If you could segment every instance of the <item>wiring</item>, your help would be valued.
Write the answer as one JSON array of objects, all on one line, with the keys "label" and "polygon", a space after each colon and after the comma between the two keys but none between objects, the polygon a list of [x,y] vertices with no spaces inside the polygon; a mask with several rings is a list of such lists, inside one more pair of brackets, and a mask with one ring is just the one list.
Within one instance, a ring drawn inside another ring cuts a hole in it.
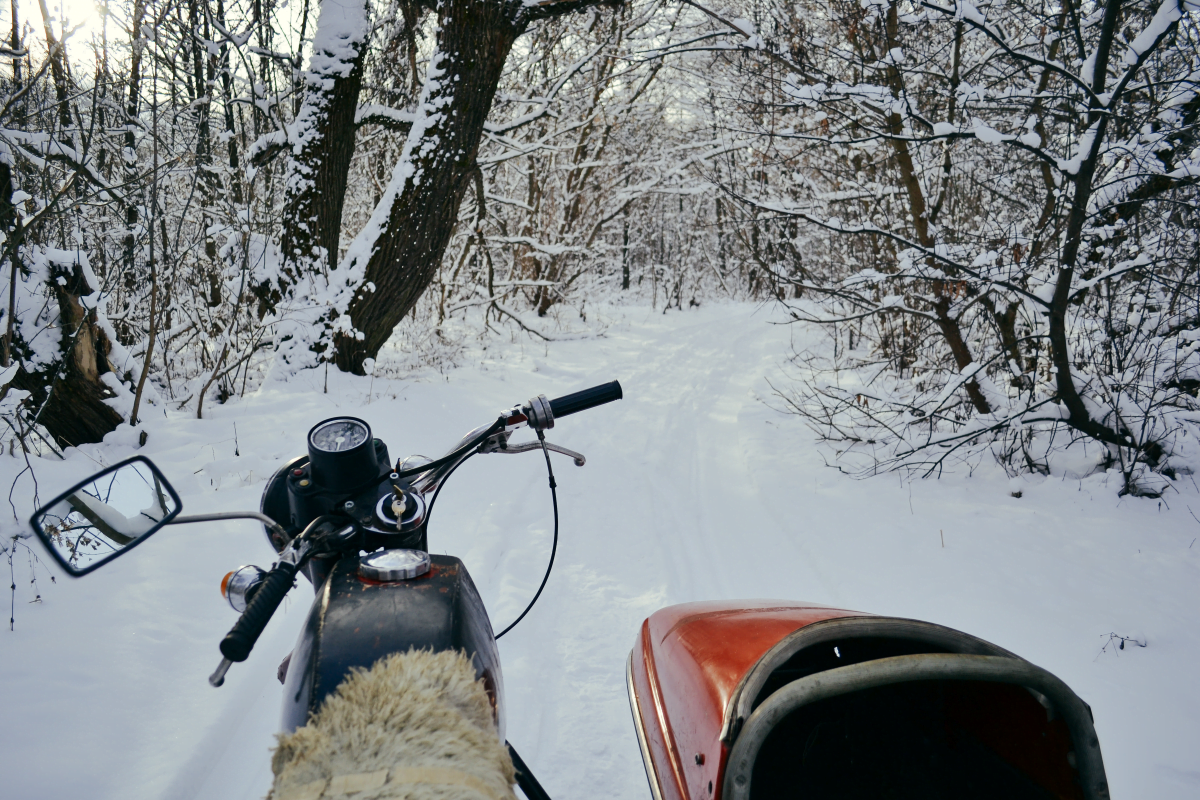
[{"label": "wiring", "polygon": [[[435,460],[403,470],[398,470],[385,473],[369,481],[366,487],[346,495],[344,499],[348,500],[352,499],[367,488],[377,486],[383,482],[400,480],[430,471],[462,457],[479,447],[491,436],[504,429],[505,425],[504,419],[500,418],[488,428],[471,440],[453,451]],[[456,470],[457,464],[443,480],[442,486],[447,478]],[[440,485],[434,498],[440,493]],[[430,512],[433,510],[430,503]]]},{"label": "wiring", "polygon": [[[538,589],[529,603],[517,618],[494,638],[498,640],[512,629],[527,615],[541,595],[549,579],[555,559],[559,534],[559,515],[556,490],[557,486],[543,432],[539,430],[537,434],[546,461],[549,485],[551,492],[554,524],[553,529],[552,548],[548,566]],[[476,447],[487,437],[496,432],[496,425],[462,448],[436,462],[419,466],[407,471],[403,475],[426,471],[472,447]],[[466,459],[462,460],[445,477],[429,503],[427,517],[432,517],[433,510],[442,489],[456,470]],[[496,424],[502,426],[502,420]]]},{"label": "wiring", "polygon": [[389,479],[394,480],[410,477],[435,469],[461,456],[468,451],[478,447],[491,436],[503,429],[505,425],[504,419],[500,418],[488,428],[473,439],[454,451],[433,461],[387,475],[383,476],[379,482]]},{"label": "wiring", "polygon": [[557,548],[559,529],[559,516],[556,491],[556,483],[553,473],[550,459],[543,432],[538,430],[537,435],[545,457],[547,467],[549,487],[551,491],[554,523],[551,555],[545,574],[537,591],[530,602],[516,619],[494,638],[498,640],[511,630],[527,615],[539,598],[547,583],[553,567]]}]

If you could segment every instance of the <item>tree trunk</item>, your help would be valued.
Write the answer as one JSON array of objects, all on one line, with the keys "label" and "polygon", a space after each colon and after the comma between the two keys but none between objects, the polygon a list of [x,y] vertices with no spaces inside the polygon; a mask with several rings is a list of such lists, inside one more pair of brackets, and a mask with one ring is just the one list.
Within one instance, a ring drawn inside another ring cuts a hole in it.
[{"label": "tree trunk", "polygon": [[0,162],[0,227],[4,232],[4,245],[6,250],[9,270],[9,290],[4,313],[5,330],[0,351],[0,367],[8,367],[11,362],[15,329],[15,296],[19,267],[19,249],[22,242],[21,232],[17,224],[17,211],[11,200],[14,190],[13,174],[9,163]]},{"label": "tree trunk", "polygon": [[[144,55],[145,47],[141,32],[146,10],[145,0],[135,0],[131,22],[131,53],[126,111],[127,117],[124,140],[127,153],[123,160],[126,181],[136,186],[137,171],[128,154],[136,153],[137,140],[132,123],[139,117],[142,59]],[[124,239],[124,265],[127,288],[133,287],[128,283],[134,279],[137,250],[135,232],[139,217],[138,209],[143,193],[135,189],[135,198],[126,203],[125,211],[126,233]]]},{"label": "tree trunk", "polygon": [[[1109,117],[1096,99],[1089,103],[1088,129],[1095,125],[1090,152],[1083,159],[1073,180],[1074,187],[1055,286],[1049,310],[1048,339],[1051,346],[1050,356],[1055,370],[1055,382],[1058,398],[1068,411],[1067,423],[1073,428],[1102,441],[1117,445],[1133,446],[1134,440],[1128,431],[1114,429],[1094,420],[1076,385],[1072,372],[1073,365],[1068,337],[1067,313],[1070,305],[1073,278],[1089,212],[1089,202],[1094,190],[1093,181]],[[1095,54],[1093,92],[1097,97],[1104,93],[1108,62],[1120,9],[1120,0],[1109,0],[1101,24],[1101,33]]]},{"label": "tree trunk", "polygon": [[305,76],[304,100],[297,117],[285,182],[284,214],[281,241],[283,260],[280,274],[254,288],[260,317],[266,314],[303,275],[323,271],[338,260],[342,212],[347,186],[349,169],[355,146],[355,118],[361,86],[369,23],[369,7],[361,0],[323,0],[309,69]]},{"label": "tree trunk", "polygon": [[62,338],[61,360],[44,372],[28,373],[22,367],[11,386],[31,392],[31,419],[44,426],[62,447],[100,441],[123,421],[122,416],[104,401],[115,395],[101,380],[101,375],[113,371],[108,359],[111,344],[97,321],[96,311],[83,307],[80,298],[93,294],[94,288],[89,286],[80,265],[76,264],[69,268],[55,267],[51,274],[51,281],[59,308]]},{"label": "tree trunk", "polygon": [[[929,225],[929,213],[919,177],[904,134],[903,121],[898,113],[893,112],[884,119],[890,134],[889,138],[901,175],[901,181],[909,200],[909,208],[919,243],[927,250],[932,250],[936,244]],[[974,359],[952,308],[951,295],[954,289],[944,280],[933,281],[935,300],[931,305],[937,325],[951,351],[956,366],[960,372],[972,364]],[[991,407],[978,382],[972,377],[963,384],[973,407],[979,414],[991,413]],[[893,1],[888,8],[885,29],[889,51],[900,46],[897,5]],[[886,73],[893,96],[898,99],[904,94],[903,77],[895,64],[887,68]]]},{"label": "tree trunk", "polygon": [[[291,150],[285,194],[282,264],[278,274],[254,287],[261,316],[273,308],[306,276],[328,274],[333,295],[326,299],[334,306],[313,328],[310,350],[323,350],[322,334],[333,330],[334,360],[341,369],[362,374],[364,358],[373,357],[432,281],[453,232],[461,201],[468,186],[485,123],[509,50],[530,22],[606,3],[617,6],[621,0],[545,0],[536,4],[512,0],[448,0],[417,3],[439,14],[436,46],[401,159],[367,224],[355,239],[335,271],[327,269],[339,256],[341,219],[355,137],[356,119],[369,24],[368,6],[360,0],[323,0],[302,106],[286,146]],[[265,158],[276,143],[253,157]]]},{"label": "tree trunk", "polygon": [[366,260],[361,287],[351,300],[348,312],[354,332],[340,332],[336,338],[336,363],[340,369],[363,375],[363,360],[375,356],[402,318],[411,310],[433,278],[452,235],[462,197],[468,188],[485,122],[510,49],[521,31],[522,23],[510,20],[509,5],[491,0],[451,0],[440,7],[438,36],[419,110],[391,185],[364,231],[353,244],[347,258],[353,266]]},{"label": "tree trunk", "polygon": [[65,130],[72,127],[69,104],[70,90],[69,84],[70,80],[64,44],[59,42],[52,31],[51,20],[51,15],[45,0],[39,0],[39,5],[43,20],[50,69],[55,88],[60,126]]},{"label": "tree trunk", "polygon": [[351,245],[339,269],[356,289],[348,305],[349,325],[340,324],[334,337],[336,365],[345,371],[363,374],[363,360],[375,357],[401,319],[411,311],[435,275],[456,224],[459,206],[469,184],[485,123],[510,49],[530,22],[600,5],[604,0],[545,0],[539,3],[493,0],[444,0],[435,8],[439,16],[437,40],[419,105],[399,164],[393,171],[392,180],[366,226]]}]

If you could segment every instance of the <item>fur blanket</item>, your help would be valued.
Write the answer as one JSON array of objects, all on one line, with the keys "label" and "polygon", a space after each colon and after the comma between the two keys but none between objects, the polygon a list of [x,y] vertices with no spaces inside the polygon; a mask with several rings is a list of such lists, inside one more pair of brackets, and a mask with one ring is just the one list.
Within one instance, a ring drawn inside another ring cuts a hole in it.
[{"label": "fur blanket", "polygon": [[506,748],[497,735],[491,703],[468,658],[456,651],[431,652],[415,650],[383,658],[368,670],[359,670],[349,676],[305,726],[288,735],[280,734],[272,762],[275,781],[267,800],[313,800],[346,797],[351,800],[513,800],[514,769]]}]

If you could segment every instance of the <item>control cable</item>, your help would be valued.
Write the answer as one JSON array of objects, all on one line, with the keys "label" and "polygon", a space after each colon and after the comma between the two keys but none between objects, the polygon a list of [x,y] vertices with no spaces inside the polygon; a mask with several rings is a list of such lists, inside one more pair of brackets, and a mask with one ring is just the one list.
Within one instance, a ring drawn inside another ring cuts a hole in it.
[{"label": "control cable", "polygon": [[527,614],[538,600],[550,577],[555,558],[559,532],[559,516],[556,491],[556,484],[543,431],[538,430],[537,435],[545,457],[548,474],[548,480],[552,498],[554,524],[552,545],[552,549],[547,569],[539,587],[533,598],[517,618],[501,632],[495,636],[496,641],[514,628]]}]

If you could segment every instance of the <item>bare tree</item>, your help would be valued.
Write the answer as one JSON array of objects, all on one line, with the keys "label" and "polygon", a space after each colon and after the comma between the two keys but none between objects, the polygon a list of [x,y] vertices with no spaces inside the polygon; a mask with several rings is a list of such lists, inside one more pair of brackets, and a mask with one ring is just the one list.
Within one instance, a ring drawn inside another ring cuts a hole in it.
[{"label": "bare tree", "polygon": [[[1168,470],[1167,456],[1194,409],[1195,362],[1182,356],[1197,321],[1195,167],[1197,35],[1197,18],[1178,0],[1149,3],[1114,0],[1090,11],[1072,4],[978,7],[968,2],[832,2],[774,9],[762,24],[780,32],[775,42],[739,42],[761,68],[754,79],[766,92],[745,98],[740,114],[760,131],[758,151],[778,172],[771,184],[733,193],[761,214],[804,221],[828,250],[829,270],[803,278],[776,277],[822,300],[792,304],[795,318],[830,326],[848,340],[837,368],[856,367],[840,385],[812,384],[789,400],[830,438],[886,453],[906,464],[938,468],[948,453],[1014,436],[1027,442],[1058,429],[1096,444],[1096,466],[1120,464],[1133,492],[1147,469]],[[1019,468],[1044,468],[1045,444],[1039,457],[1029,456]]]}]

